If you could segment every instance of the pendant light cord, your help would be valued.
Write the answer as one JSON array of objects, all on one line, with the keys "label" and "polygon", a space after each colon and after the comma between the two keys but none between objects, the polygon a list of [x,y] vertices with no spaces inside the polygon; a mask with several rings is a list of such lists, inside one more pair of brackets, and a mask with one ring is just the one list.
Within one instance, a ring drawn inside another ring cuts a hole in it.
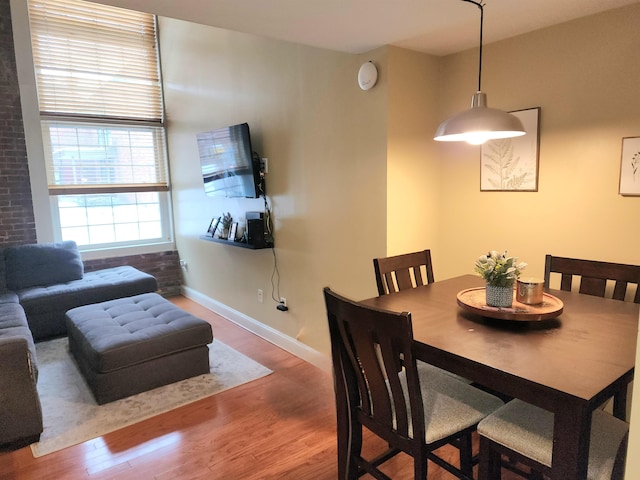
[{"label": "pendant light cord", "polygon": [[479,8],[481,13],[480,16],[480,35],[479,58],[478,86],[477,92],[481,92],[481,81],[482,65],[483,43],[483,24],[484,8],[485,4],[481,2],[478,2],[474,0],[462,0],[462,1],[474,4]]}]

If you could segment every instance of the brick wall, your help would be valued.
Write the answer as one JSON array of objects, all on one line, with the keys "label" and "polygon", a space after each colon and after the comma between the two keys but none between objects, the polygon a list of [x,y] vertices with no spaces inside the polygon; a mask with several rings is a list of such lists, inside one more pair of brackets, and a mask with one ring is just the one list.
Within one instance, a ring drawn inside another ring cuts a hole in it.
[{"label": "brick wall", "polygon": [[0,0],[0,244],[7,245],[36,242],[36,234],[26,150],[14,49],[9,0]]},{"label": "brick wall", "polygon": [[[9,0],[0,0],[0,248],[12,245],[36,243],[37,241],[26,150],[14,49]],[[168,297],[179,293],[182,276],[177,251],[169,251],[156,254],[140,255],[84,262],[87,271],[121,265],[131,265],[158,278],[160,293]],[[0,288],[4,288],[4,262],[0,260]]]}]

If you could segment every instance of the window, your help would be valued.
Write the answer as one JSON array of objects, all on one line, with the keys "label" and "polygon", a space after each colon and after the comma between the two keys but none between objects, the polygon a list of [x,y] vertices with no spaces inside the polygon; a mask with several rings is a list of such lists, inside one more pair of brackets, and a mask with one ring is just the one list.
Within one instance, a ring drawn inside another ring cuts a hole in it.
[{"label": "window", "polygon": [[49,189],[58,236],[62,240],[75,240],[81,248],[91,249],[165,242],[171,240],[166,153],[161,81],[159,67],[155,19],[153,15],[77,0],[30,0],[29,7],[33,52]]}]

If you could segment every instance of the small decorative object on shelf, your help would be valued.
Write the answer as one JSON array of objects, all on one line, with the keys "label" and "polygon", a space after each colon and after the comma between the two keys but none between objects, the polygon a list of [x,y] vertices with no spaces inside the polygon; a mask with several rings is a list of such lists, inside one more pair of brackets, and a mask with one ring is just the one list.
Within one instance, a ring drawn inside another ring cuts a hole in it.
[{"label": "small decorative object on shelf", "polygon": [[235,241],[237,232],[238,222],[233,222],[231,225],[230,232],[229,230],[228,240],[231,241]]},{"label": "small decorative object on shelf", "polygon": [[522,270],[526,268],[527,264],[523,262],[518,262],[518,257],[507,257],[506,251],[500,255],[495,249],[485,255],[481,255],[476,261],[475,266],[475,271],[481,275],[486,282],[486,301],[487,305],[497,307],[511,307],[513,301],[514,285]]},{"label": "small decorative object on shelf", "polygon": [[215,233],[220,222],[220,217],[214,217],[211,221],[210,225],[207,231],[207,235],[213,237],[215,236]]},{"label": "small decorative object on shelf", "polygon": [[219,237],[219,238],[227,240],[229,236],[230,230],[229,232],[232,222],[232,218],[231,214],[228,212],[225,214],[220,218],[221,230]]}]

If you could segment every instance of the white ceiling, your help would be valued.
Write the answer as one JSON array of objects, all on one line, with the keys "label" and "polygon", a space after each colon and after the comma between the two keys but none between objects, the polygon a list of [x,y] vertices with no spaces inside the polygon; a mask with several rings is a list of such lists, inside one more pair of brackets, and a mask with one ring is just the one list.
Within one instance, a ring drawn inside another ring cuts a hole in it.
[{"label": "white ceiling", "polygon": [[[312,46],[352,53],[362,53],[384,45],[393,45],[437,55],[445,55],[478,46],[480,10],[474,5],[460,0],[91,0],[97,2],[149,12],[160,15]],[[489,43],[603,11],[638,2],[634,0],[485,0],[484,15],[484,44]]]}]

